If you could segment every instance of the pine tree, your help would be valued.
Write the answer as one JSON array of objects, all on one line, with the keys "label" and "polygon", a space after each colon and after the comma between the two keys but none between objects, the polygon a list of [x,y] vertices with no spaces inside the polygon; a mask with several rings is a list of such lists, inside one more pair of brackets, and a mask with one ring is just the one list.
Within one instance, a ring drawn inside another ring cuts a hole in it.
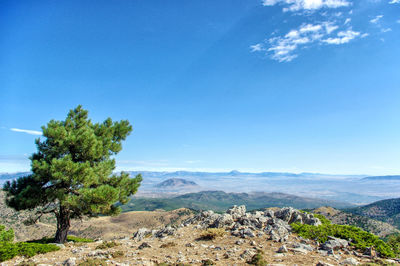
[{"label": "pine tree", "polygon": [[102,123],[92,123],[88,116],[88,111],[79,106],[69,112],[65,121],[51,120],[47,125],[42,127],[44,141],[40,138],[36,139],[37,152],[30,157],[32,174],[5,184],[3,188],[6,192],[6,204],[16,210],[35,209],[35,222],[44,214],[53,213],[57,220],[57,228],[55,240],[58,244],[66,241],[71,219],[85,217],[95,217],[100,214],[109,215],[117,215],[121,210],[117,205],[118,203],[125,204],[131,195],[136,193],[143,177],[138,175],[134,178],[130,178],[128,173],[113,174],[115,167],[115,161],[114,156],[123,149],[121,143],[131,133],[132,127],[126,119],[114,123],[110,117]]}]

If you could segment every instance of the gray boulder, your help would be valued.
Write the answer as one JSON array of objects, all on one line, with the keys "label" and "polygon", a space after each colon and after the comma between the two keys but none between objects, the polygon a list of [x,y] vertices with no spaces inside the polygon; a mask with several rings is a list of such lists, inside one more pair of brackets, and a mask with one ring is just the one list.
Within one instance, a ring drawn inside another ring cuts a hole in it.
[{"label": "gray boulder", "polygon": [[329,240],[328,240],[324,243],[321,245],[321,249],[328,251],[332,250],[336,250],[340,249],[345,248],[348,246],[348,242],[347,240],[331,237],[329,237]]},{"label": "gray boulder", "polygon": [[236,219],[245,215],[246,215],[246,209],[245,205],[238,206],[234,205],[234,206],[230,208],[225,212],[228,214],[232,215],[232,218],[235,219]]},{"label": "gray boulder", "polygon": [[137,241],[140,241],[146,237],[147,235],[152,234],[152,231],[146,228],[141,228],[134,234],[133,239]]}]

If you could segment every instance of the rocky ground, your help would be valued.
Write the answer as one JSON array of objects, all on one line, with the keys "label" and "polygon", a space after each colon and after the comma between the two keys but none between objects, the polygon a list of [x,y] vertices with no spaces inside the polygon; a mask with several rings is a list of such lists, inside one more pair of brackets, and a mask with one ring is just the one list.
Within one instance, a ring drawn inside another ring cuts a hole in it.
[{"label": "rocky ground", "polygon": [[[361,254],[349,246],[346,240],[331,238],[325,243],[318,243],[314,241],[304,239],[292,233],[289,223],[296,222],[317,225],[321,222],[311,214],[307,214],[291,208],[286,208],[248,213],[243,205],[239,207],[234,206],[224,214],[217,214],[211,211],[205,211],[181,221],[177,226],[169,226],[157,228],[141,228],[132,235],[128,235],[112,242],[100,240],[94,243],[66,243],[60,251],[39,255],[29,259],[18,257],[1,264],[3,265],[17,265],[21,263],[28,263],[42,265],[78,265],[84,262],[92,262],[94,266],[102,263],[112,265],[156,265],[162,263],[172,264],[179,263],[198,265],[247,265],[256,253],[261,251],[268,265],[353,265],[370,263],[377,260],[373,251],[368,254]],[[210,228],[220,228],[212,230],[220,234],[214,239],[206,239],[203,233]],[[385,262],[395,264],[399,261],[391,260]]]}]

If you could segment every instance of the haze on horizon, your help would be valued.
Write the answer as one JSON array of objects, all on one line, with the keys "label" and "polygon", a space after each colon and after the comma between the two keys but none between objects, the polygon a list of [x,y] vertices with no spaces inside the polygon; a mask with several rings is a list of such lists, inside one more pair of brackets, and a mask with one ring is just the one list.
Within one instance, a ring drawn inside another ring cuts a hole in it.
[{"label": "haze on horizon", "polygon": [[280,0],[163,1],[159,0],[113,2],[101,0],[95,2],[69,1],[20,1],[4,0],[0,5],[0,172],[26,171],[30,169],[28,157],[35,151],[34,139],[40,136],[40,128],[52,119],[63,120],[70,109],[82,104],[94,121],[128,119],[135,129],[123,145],[123,149],[117,158],[117,170],[188,171],[299,172],[378,175],[399,174],[400,146],[400,0],[366,0],[296,1]]}]

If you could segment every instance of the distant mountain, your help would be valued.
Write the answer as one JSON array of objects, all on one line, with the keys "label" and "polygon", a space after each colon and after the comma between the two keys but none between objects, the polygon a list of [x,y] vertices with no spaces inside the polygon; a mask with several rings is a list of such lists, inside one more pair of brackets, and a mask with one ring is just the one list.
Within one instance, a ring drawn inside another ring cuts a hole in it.
[{"label": "distant mountain", "polygon": [[394,198],[396,199],[391,199],[378,201],[364,206],[348,209],[344,210],[346,211],[355,214],[386,222],[395,226],[400,229],[400,198]]},{"label": "distant mountain", "polygon": [[194,187],[198,186],[195,182],[184,179],[178,178],[170,178],[154,186],[156,187],[164,189],[170,189],[186,187]]},{"label": "distant mountain", "polygon": [[19,178],[20,177],[26,176],[31,174],[31,172],[18,172],[16,173],[0,173],[0,185],[4,184],[7,180],[8,181]]},{"label": "distant mountain", "polygon": [[396,234],[400,232],[397,228],[390,224],[363,216],[342,211],[335,209],[331,207],[321,207],[310,211],[313,213],[321,214],[331,221],[332,223],[344,225],[353,225],[361,228],[365,230],[381,237],[385,237],[392,234]]},{"label": "distant mountain", "polygon": [[13,179],[24,176],[31,174],[31,172],[18,172],[16,173],[0,173],[0,179],[1,179],[5,180],[4,179],[8,180]]},{"label": "distant mountain", "polygon": [[220,212],[224,211],[233,205],[240,205],[245,204],[248,210],[260,209],[270,207],[282,207],[289,206],[302,209],[306,208],[310,209],[322,206],[332,206],[338,208],[345,208],[352,204],[313,198],[300,197],[293,195],[281,193],[266,193],[262,192],[252,193],[228,193],[221,191],[201,191],[203,192],[191,193],[178,196],[166,198],[134,198],[127,204],[122,207],[124,211],[156,210],[157,209],[171,210],[179,208],[188,208],[196,210],[208,210],[208,209]]},{"label": "distant mountain", "polygon": [[385,176],[371,176],[363,178],[362,180],[380,180],[378,181],[383,180],[396,180],[400,181],[400,175],[389,175]]},{"label": "distant mountain", "polygon": [[242,172],[235,170],[228,172],[196,172],[186,171],[164,172],[142,171],[134,171],[128,172],[133,176],[138,174],[142,174],[143,176],[152,177],[203,177],[228,176],[248,176],[269,177],[332,177],[355,178],[362,178],[367,176],[365,175],[335,175],[316,173],[301,173],[277,172],[259,172],[255,173],[249,172]]}]

